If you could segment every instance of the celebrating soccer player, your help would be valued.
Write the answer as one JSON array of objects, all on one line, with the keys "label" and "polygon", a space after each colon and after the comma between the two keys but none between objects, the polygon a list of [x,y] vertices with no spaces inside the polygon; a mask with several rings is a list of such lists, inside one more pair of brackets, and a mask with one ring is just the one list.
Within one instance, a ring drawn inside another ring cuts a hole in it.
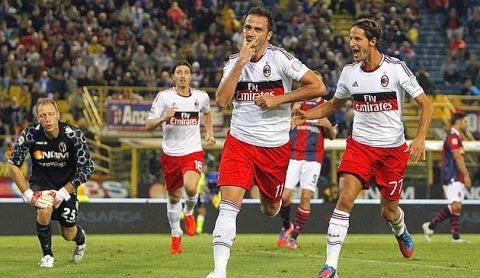
[{"label": "celebrating soccer player", "polygon": [[196,234],[196,225],[193,211],[198,199],[197,186],[202,168],[205,154],[201,146],[200,123],[200,114],[203,113],[206,132],[205,140],[208,145],[216,144],[213,135],[213,123],[210,108],[210,99],[206,92],[189,87],[192,80],[192,67],[187,61],[179,61],[173,69],[173,77],[175,86],[166,90],[159,92],[153,102],[146,124],[147,130],[152,130],[162,124],[163,136],[161,163],[168,193],[167,215],[171,229],[171,247],[170,251],[173,255],[181,253],[181,241],[183,232],[180,226],[180,216],[182,209],[181,197],[184,189],[186,193],[185,207],[184,212],[185,230],[190,237]]},{"label": "celebrating soccer player", "polygon": [[[245,193],[255,183],[260,189],[261,211],[267,216],[275,216],[280,208],[289,158],[290,103],[325,95],[327,91],[321,80],[310,70],[290,53],[268,43],[272,36],[273,19],[269,12],[260,8],[251,8],[246,16],[243,28],[243,41],[240,53],[232,55],[225,66],[222,79],[216,93],[216,101],[219,106],[223,107],[233,101],[233,109],[230,129],[225,142],[220,162],[218,183],[220,187],[222,199],[213,233],[214,271],[207,276],[213,278],[226,277],[227,267],[231,249],[236,235],[236,219]],[[303,86],[291,92],[292,80],[298,80]]]},{"label": "celebrating soccer player", "polygon": [[[375,21],[368,19],[359,19],[353,23],[350,33],[350,46],[353,52],[354,63],[345,66],[339,79],[334,97],[329,101],[307,112],[300,111],[294,118],[294,124],[300,124],[308,120],[323,118],[339,110],[349,98],[353,100],[354,121],[352,135],[347,140],[347,146],[338,168],[340,195],[329,223],[327,238],[327,259],[318,276],[324,278],[336,277],[338,257],[348,231],[350,214],[356,198],[362,189],[368,189],[371,181],[376,182],[381,194],[381,214],[390,225],[404,257],[408,258],[413,255],[414,244],[404,222],[404,214],[399,204],[406,166],[409,159],[414,162],[425,158],[425,139],[432,115],[433,107],[430,100],[416,81],[416,78],[403,62],[378,52],[378,44],[382,38],[382,30]],[[409,94],[422,109],[416,136],[408,146],[405,142],[404,131],[401,116],[405,93]]]},{"label": "celebrating soccer player", "polygon": [[[60,230],[64,240],[75,241],[75,247],[73,253],[73,262],[78,263],[82,260],[86,247],[86,236],[82,227],[76,224],[78,212],[78,203],[76,195],[76,188],[89,179],[93,172],[94,165],[90,158],[89,150],[83,132],[59,121],[60,115],[55,101],[47,98],[37,100],[36,111],[38,123],[25,128],[18,138],[8,165],[9,174],[23,194],[24,200],[37,208],[36,224],[38,236],[43,254],[38,266],[50,268],[54,266],[54,258],[51,246],[52,231],[51,226],[51,220],[58,220],[60,224]],[[28,152],[32,161],[32,174],[28,182],[20,169]]]}]

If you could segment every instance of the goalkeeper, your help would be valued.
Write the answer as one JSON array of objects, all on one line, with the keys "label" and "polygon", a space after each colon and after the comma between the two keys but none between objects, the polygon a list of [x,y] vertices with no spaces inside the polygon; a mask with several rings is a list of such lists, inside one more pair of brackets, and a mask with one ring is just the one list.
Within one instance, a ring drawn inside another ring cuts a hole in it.
[{"label": "goalkeeper", "polygon": [[[59,121],[60,115],[56,102],[51,99],[44,98],[38,100],[35,110],[38,123],[25,128],[18,138],[11,157],[8,162],[8,172],[10,177],[16,184],[22,193],[24,201],[36,207],[36,225],[38,236],[43,254],[38,266],[50,268],[54,266],[54,259],[51,244],[52,233],[51,220],[59,220],[61,235],[66,241],[75,241],[75,245],[72,258],[75,263],[79,263],[82,259],[86,248],[86,238],[84,230],[76,223],[78,212],[78,204],[76,194],[76,188],[81,184],[87,181],[93,173],[94,165],[90,158],[89,150],[83,133],[79,130]],[[28,182],[20,169],[28,152],[32,161],[32,174]]]}]

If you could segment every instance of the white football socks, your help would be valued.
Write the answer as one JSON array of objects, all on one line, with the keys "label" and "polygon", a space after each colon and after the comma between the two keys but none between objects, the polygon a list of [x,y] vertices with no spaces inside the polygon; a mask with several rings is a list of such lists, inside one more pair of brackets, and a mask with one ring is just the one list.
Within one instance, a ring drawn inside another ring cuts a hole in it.
[{"label": "white football socks", "polygon": [[388,222],[392,229],[393,234],[398,237],[399,236],[403,234],[405,230],[404,213],[403,211],[399,206],[398,209],[400,213],[399,218],[394,222]]},{"label": "white football socks", "polygon": [[349,213],[335,209],[331,217],[329,224],[327,238],[327,257],[326,264],[335,268],[337,268],[338,260],[343,243],[348,232],[349,223],[349,219],[350,213]]},{"label": "white football socks", "polygon": [[233,202],[226,200],[222,200],[219,207],[219,214],[216,221],[215,228],[213,232],[213,242],[214,260],[215,268],[214,270],[215,274],[222,276],[226,273],[226,269],[230,254],[231,249],[236,236],[236,219],[241,207],[237,204]]},{"label": "white football socks", "polygon": [[180,226],[180,214],[182,209],[182,205],[180,201],[179,202],[175,204],[171,204],[170,200],[168,198],[167,207],[167,215],[168,219],[171,229],[171,235],[175,237],[182,236],[183,232]]},{"label": "white football socks", "polygon": [[193,211],[194,208],[197,203],[198,199],[198,193],[191,197],[187,195],[186,194],[185,201],[185,205],[184,214],[187,215],[192,215]]}]

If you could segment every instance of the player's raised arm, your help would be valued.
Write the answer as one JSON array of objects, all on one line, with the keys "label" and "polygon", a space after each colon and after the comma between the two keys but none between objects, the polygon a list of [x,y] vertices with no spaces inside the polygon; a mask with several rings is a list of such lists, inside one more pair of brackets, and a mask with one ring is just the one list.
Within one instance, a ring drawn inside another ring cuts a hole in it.
[{"label": "player's raised arm", "polygon": [[227,64],[224,69],[224,75],[227,74],[222,81],[219,86],[216,92],[216,104],[221,107],[224,107],[230,103],[235,92],[236,86],[241,74],[244,67],[255,55],[255,45],[258,41],[256,39],[244,38],[240,52],[234,63],[233,61],[229,61],[232,65]]}]

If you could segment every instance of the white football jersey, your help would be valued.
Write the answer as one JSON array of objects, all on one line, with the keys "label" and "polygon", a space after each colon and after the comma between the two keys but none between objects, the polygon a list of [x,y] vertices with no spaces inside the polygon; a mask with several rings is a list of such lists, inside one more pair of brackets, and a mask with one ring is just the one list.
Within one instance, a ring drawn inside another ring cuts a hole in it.
[{"label": "white football jersey", "polygon": [[162,149],[165,154],[172,156],[180,156],[185,155],[202,150],[200,128],[200,113],[210,112],[210,101],[207,93],[197,89],[190,88],[191,96],[182,96],[177,93],[175,87],[159,92],[152,104],[151,110],[147,119],[154,119],[162,117],[169,107],[174,107],[176,111],[174,116],[168,121],[162,123],[163,135]]},{"label": "white football jersey", "polygon": [[[230,130],[231,135],[240,140],[249,144],[262,147],[277,147],[286,144],[289,140],[290,119],[291,113],[290,108],[290,104],[283,104],[273,109],[263,110],[254,103],[255,96],[260,95],[270,95],[275,96],[291,92],[292,80],[300,80],[309,69],[291,54],[283,49],[269,44],[261,59],[256,62],[250,62],[244,66],[237,85],[233,99],[233,109]],[[238,57],[238,53],[230,56],[229,60],[223,70],[222,83],[228,77]]]},{"label": "white football jersey", "polygon": [[395,58],[383,55],[379,68],[371,72],[364,71],[361,67],[361,62],[346,65],[343,69],[337,85],[335,97],[341,99],[352,98],[352,106],[354,113],[354,121],[353,125],[352,138],[356,141],[363,144],[376,147],[397,147],[405,143],[404,129],[402,121],[402,112],[405,93],[406,91],[413,99],[424,92],[418,83],[415,76],[407,67],[405,63]]}]

